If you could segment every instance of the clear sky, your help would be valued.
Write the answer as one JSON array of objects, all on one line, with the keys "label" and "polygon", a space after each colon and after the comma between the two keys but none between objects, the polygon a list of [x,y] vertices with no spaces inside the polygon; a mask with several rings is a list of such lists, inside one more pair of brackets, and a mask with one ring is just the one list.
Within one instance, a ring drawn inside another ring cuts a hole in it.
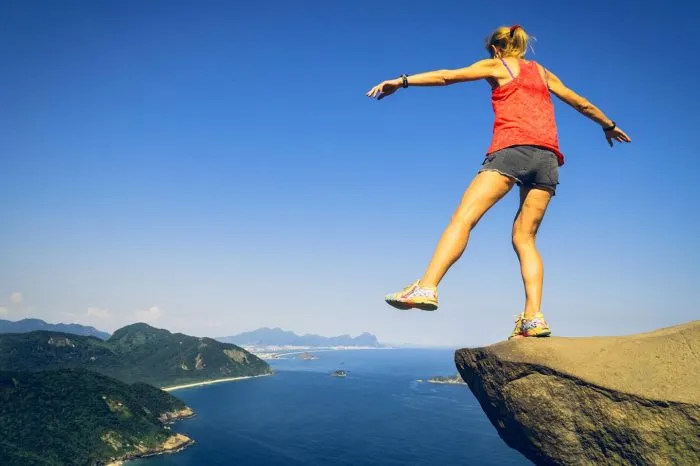
[{"label": "clear sky", "polygon": [[634,143],[609,149],[598,126],[557,101],[560,145],[567,158],[556,197],[541,228],[538,243],[546,264],[543,310],[558,335],[629,334],[700,318],[700,157],[698,153],[700,10],[697,2],[579,1],[454,2],[286,1],[247,2],[177,1],[11,1],[0,2],[0,317],[14,320],[28,316],[89,324],[108,331],[136,320],[195,335],[223,336],[267,325],[327,335],[370,331],[384,341],[458,346],[489,343],[507,337],[524,300],[516,258],[510,244],[510,227],[518,204],[515,191],[486,215],[474,233],[466,254],[447,276],[440,289],[441,309],[435,313],[401,312],[387,306],[382,297],[419,278],[467,183],[479,168],[489,141],[493,117],[486,83],[470,83],[441,88],[409,88],[379,102],[365,98],[365,91],[382,80],[433,69],[462,67],[485,57],[482,40],[497,26],[518,23],[537,38],[534,58],[558,74],[564,82],[599,106],[631,136]]}]

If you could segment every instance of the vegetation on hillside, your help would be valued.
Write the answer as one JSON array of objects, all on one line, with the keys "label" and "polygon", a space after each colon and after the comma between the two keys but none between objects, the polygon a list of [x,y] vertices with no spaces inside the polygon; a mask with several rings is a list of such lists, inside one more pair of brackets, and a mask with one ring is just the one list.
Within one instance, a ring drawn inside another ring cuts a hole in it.
[{"label": "vegetation on hillside", "polygon": [[0,372],[0,464],[7,466],[93,465],[147,450],[156,449],[173,434],[158,419],[166,413],[185,410],[185,405],[175,397],[154,387],[141,383],[130,385],[84,370],[61,370],[40,372]]},{"label": "vegetation on hillside", "polygon": [[208,338],[198,338],[151,327],[145,324],[135,324],[117,330],[106,342],[97,338],[43,331],[20,334],[0,334],[0,371],[34,371],[64,369],[84,369],[91,370],[127,383],[143,382],[158,386],[170,386],[228,377],[261,375],[271,372],[270,365],[236,345],[224,343]]}]

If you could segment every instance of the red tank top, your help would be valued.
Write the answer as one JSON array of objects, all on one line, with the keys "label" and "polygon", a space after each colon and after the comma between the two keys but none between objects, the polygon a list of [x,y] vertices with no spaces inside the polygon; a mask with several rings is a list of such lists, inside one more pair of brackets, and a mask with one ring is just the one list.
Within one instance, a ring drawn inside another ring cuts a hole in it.
[{"label": "red tank top", "polygon": [[509,147],[519,145],[530,145],[542,147],[550,150],[556,154],[560,166],[564,164],[564,155],[559,151],[557,132],[553,106],[548,88],[540,75],[537,64],[533,61],[528,62],[520,61],[520,73],[515,77],[503,59],[503,63],[513,79],[509,82],[497,88],[492,91],[492,103],[495,116],[492,141],[487,154]]}]

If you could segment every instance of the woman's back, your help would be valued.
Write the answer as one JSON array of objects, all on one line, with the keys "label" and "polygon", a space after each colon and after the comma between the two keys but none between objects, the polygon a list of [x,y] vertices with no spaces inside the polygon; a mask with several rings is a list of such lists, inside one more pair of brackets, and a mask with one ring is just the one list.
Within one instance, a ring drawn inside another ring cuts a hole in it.
[{"label": "woman's back", "polygon": [[493,59],[500,61],[504,72],[489,80],[492,86],[492,103],[495,115],[493,135],[487,154],[516,145],[530,145],[542,147],[553,151],[557,156],[560,165],[564,164],[564,157],[559,149],[554,110],[546,80],[546,71],[538,63],[511,57]]}]

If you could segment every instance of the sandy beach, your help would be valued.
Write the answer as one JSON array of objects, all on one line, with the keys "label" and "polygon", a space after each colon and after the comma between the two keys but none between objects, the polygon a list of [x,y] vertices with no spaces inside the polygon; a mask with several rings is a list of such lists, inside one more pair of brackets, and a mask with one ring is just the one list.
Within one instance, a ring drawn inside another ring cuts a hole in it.
[{"label": "sandy beach", "polygon": [[195,387],[208,385],[226,382],[229,382],[268,376],[273,374],[264,374],[262,375],[250,376],[232,377],[228,378],[216,379],[193,383],[174,386],[168,387],[162,387],[161,389],[168,392],[176,390]]}]

